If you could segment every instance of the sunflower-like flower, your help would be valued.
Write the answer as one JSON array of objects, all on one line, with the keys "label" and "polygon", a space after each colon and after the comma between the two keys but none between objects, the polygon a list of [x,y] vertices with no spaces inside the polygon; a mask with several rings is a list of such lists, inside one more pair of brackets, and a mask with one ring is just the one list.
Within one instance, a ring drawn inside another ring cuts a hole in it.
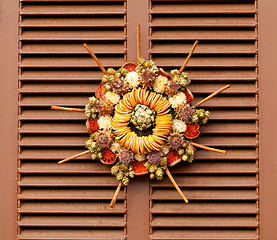
[{"label": "sunflower-like flower", "polygon": [[176,132],[181,133],[185,132],[187,127],[186,126],[185,122],[182,121],[177,119],[174,119],[173,122],[172,128],[173,132]]},{"label": "sunflower-like flower", "polygon": [[97,122],[100,129],[102,129],[106,130],[111,129],[112,125],[111,127],[111,117],[107,116],[100,116]]}]

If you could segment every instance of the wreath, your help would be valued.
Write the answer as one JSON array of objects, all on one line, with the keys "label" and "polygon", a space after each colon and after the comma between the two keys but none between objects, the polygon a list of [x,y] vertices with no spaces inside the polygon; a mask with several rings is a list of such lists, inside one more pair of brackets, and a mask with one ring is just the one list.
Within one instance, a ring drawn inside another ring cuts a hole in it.
[{"label": "wreath", "polygon": [[122,185],[128,185],[130,179],[140,175],[149,174],[150,179],[162,180],[166,173],[184,200],[188,201],[173,178],[168,168],[173,166],[182,161],[192,163],[194,158],[196,147],[225,154],[226,151],[208,147],[191,141],[200,135],[200,126],[206,124],[210,116],[210,112],[197,107],[212,97],[226,89],[230,86],[225,86],[193,106],[192,102],[194,98],[188,87],[191,81],[188,74],[183,71],[198,42],[196,41],[188,57],[180,70],[174,69],[169,72],[157,67],[153,60],[145,60],[139,56],[137,64],[128,62],[118,69],[109,68],[106,70],[85,43],[84,46],[95,60],[104,73],[102,80],[93,97],[90,97],[85,109],[77,109],[52,106],[54,109],[84,112],[88,119],[86,123],[90,136],[84,145],[88,150],[59,162],[62,163],[91,152],[91,159],[111,166],[111,174],[115,176],[119,184],[110,206],[114,206],[117,196]]}]

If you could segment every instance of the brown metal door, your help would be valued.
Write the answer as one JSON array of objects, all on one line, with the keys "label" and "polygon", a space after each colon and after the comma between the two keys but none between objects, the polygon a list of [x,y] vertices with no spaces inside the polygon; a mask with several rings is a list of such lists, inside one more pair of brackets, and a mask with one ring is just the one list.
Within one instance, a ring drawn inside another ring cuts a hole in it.
[{"label": "brown metal door", "polygon": [[[270,184],[274,176],[274,159],[268,157],[267,141],[273,141],[266,135],[268,127],[266,120],[262,123],[262,146],[260,155],[259,120],[272,111],[264,106],[262,117],[259,110],[259,101],[265,106],[270,86],[266,80],[267,65],[258,63],[258,51],[260,47],[258,40],[258,9],[262,9],[264,30],[270,21],[271,8],[264,3],[258,8],[258,1],[250,0],[172,1],[152,0],[104,1],[21,0],[17,4],[5,0],[2,9],[1,30],[7,34],[0,47],[6,51],[0,58],[5,70],[1,81],[2,109],[10,108],[2,120],[5,125],[1,139],[5,158],[1,159],[3,166],[1,176],[3,191],[2,212],[7,214],[2,225],[4,239],[15,239],[15,234],[21,240],[49,239],[70,240],[93,239],[151,239],[155,240],[162,239],[173,240],[178,239],[221,240],[228,239],[267,240],[276,239],[277,231],[271,228],[276,216],[268,217],[271,208],[265,207],[268,203],[277,204],[271,200],[274,189],[262,188],[264,201],[260,202],[259,184]],[[204,107],[211,111],[211,118],[198,140],[199,143],[229,150],[226,156],[198,150],[193,164],[180,164],[172,169],[173,175],[190,201],[187,205],[183,203],[169,180],[165,179],[161,182],[151,181],[146,177],[139,177],[120,193],[115,209],[107,206],[118,183],[109,173],[109,167],[92,162],[87,155],[63,165],[57,165],[58,160],[82,151],[88,135],[83,114],[50,110],[51,104],[82,108],[99,83],[102,73],[82,47],[84,41],[95,52],[105,67],[120,67],[125,61],[135,61],[136,41],[135,28],[136,22],[141,24],[142,39],[141,50],[143,58],[154,58],[156,64],[166,70],[181,66],[195,39],[200,42],[186,69],[189,73],[192,81],[191,88],[197,101],[227,83],[232,86],[229,90],[206,103]],[[261,50],[265,53],[262,60],[269,59],[267,40],[276,37],[263,30]],[[15,228],[15,212],[17,208],[17,232]],[[260,156],[265,161],[259,170]],[[260,170],[271,174],[259,176]],[[262,78],[258,79],[260,66]],[[17,167],[17,191],[15,184]],[[263,211],[260,220],[259,208]],[[264,224],[260,230],[259,223]],[[263,95],[259,95],[260,88]]]}]

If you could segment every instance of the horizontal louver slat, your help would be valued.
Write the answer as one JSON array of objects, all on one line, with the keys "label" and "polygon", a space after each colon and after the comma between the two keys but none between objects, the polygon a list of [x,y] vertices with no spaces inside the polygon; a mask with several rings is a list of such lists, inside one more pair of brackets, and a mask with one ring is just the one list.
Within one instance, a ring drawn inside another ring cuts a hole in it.
[{"label": "horizontal louver slat", "polygon": [[207,125],[200,128],[200,137],[195,142],[209,146],[228,150],[225,156],[215,153],[197,149],[194,162],[190,164],[182,162],[170,169],[174,178],[190,202],[185,204],[167,177],[161,181],[152,181],[151,186],[151,206],[150,213],[151,239],[161,239],[178,240],[182,239],[219,240],[258,239],[258,212],[257,197],[258,179],[257,150],[258,144],[257,137],[258,131],[256,122],[258,118],[257,113],[257,45],[257,30],[256,7],[254,1],[235,1],[231,0],[221,1],[168,1],[152,0],[150,7],[150,58],[154,59],[155,63],[167,70],[180,68],[188,54],[194,41],[199,39],[199,43],[185,69],[189,74],[191,81],[190,90],[195,94],[194,104],[226,84],[231,84],[231,89],[199,106],[211,111],[211,116]]},{"label": "horizontal louver slat", "polygon": [[84,107],[89,98],[96,89],[103,74],[81,44],[85,43],[93,50],[105,67],[120,67],[126,61],[126,3],[122,1],[56,1],[22,0],[20,4],[19,33],[19,102],[20,110],[19,114],[20,126],[19,131],[20,137],[19,144],[20,148],[18,170],[19,175],[18,184],[19,189],[18,197],[19,201],[18,206],[18,238],[23,240],[48,239],[72,239],[126,239],[126,191],[122,190],[119,195],[117,204],[113,209],[109,207],[109,202],[118,183],[114,177],[110,175],[110,167],[92,161],[89,154],[67,164],[57,165],[58,160],[74,155],[85,150],[85,142],[89,136],[85,124],[86,117],[83,113],[56,111],[50,109],[50,105]]}]

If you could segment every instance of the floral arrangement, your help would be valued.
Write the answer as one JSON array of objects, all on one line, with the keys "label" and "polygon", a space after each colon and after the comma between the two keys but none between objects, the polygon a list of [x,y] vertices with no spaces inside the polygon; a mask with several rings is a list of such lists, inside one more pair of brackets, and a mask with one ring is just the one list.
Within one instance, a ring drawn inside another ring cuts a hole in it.
[{"label": "floral arrangement", "polygon": [[192,141],[200,135],[200,126],[206,124],[210,116],[210,112],[197,107],[212,97],[226,89],[230,86],[225,86],[193,106],[191,105],[194,98],[188,87],[191,81],[188,74],[183,71],[187,62],[198,42],[196,41],[188,57],[180,70],[174,69],[169,72],[157,67],[153,60],[146,60],[142,58],[138,58],[137,64],[128,62],[118,69],[108,68],[106,71],[94,54],[84,45],[104,73],[100,84],[96,91],[94,96],[90,97],[85,109],[75,109],[52,106],[52,109],[57,109],[84,112],[87,118],[87,126],[90,136],[84,146],[89,150],[58,162],[62,163],[91,152],[91,159],[111,166],[111,173],[120,183],[110,206],[114,205],[121,186],[129,183],[131,178],[140,175],[149,174],[150,179],[162,180],[166,173],[184,200],[188,202],[179,188],[168,169],[181,161],[192,163],[194,158],[196,147],[225,154],[226,151],[212,148],[198,144]]}]

